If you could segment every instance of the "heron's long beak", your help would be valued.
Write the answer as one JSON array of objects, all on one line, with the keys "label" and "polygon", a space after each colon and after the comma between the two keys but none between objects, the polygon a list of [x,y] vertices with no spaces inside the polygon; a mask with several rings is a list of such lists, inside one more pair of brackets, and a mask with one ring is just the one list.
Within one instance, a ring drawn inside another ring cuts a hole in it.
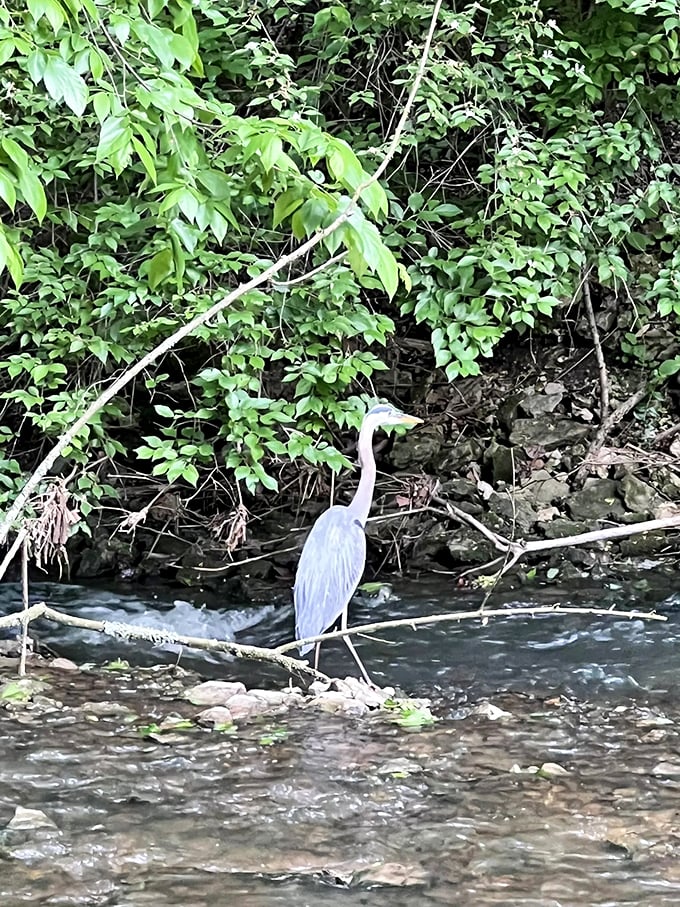
[{"label": "heron's long beak", "polygon": [[400,421],[400,424],[411,425],[423,424],[424,420],[414,416],[405,414],[402,414]]}]

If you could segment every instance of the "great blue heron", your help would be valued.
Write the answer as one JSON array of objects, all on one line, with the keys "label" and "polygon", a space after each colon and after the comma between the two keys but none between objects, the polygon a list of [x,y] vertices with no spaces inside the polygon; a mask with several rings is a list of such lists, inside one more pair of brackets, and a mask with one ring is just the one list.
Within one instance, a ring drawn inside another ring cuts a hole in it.
[{"label": "great blue heron", "polygon": [[[403,413],[393,406],[379,403],[366,413],[360,431],[358,445],[359,460],[362,470],[358,487],[350,505],[333,505],[317,519],[305,543],[298,566],[294,588],[297,639],[320,635],[342,617],[341,628],[347,629],[348,605],[358,585],[365,567],[366,551],[365,525],[371,506],[376,476],[376,467],[372,445],[373,432],[380,426],[420,424],[423,420]],[[371,681],[349,637],[345,636],[345,640],[367,683]],[[303,655],[315,645],[311,643],[299,648]],[[315,668],[318,664],[320,642],[316,645]]]}]

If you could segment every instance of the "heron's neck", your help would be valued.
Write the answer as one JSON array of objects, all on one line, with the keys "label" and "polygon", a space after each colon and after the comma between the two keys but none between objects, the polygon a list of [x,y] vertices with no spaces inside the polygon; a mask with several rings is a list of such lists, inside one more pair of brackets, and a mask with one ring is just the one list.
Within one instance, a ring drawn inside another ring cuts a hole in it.
[{"label": "heron's neck", "polygon": [[364,424],[360,432],[358,446],[358,453],[362,471],[357,491],[349,506],[350,510],[355,514],[358,521],[364,526],[370,511],[376,477],[376,466],[372,448],[373,426]]}]

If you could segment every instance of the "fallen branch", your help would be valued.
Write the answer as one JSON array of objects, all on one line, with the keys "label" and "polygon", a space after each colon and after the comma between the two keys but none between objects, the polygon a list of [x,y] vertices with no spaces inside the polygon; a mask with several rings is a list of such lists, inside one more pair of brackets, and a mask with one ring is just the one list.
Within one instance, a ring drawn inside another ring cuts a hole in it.
[{"label": "fallen branch", "polygon": [[396,153],[424,74],[442,1],[436,0],[418,67],[402,113],[381,162],[372,175],[357,188],[344,211],[329,224],[295,249],[246,282],[240,285],[204,312],[194,317],[135,363],[129,367],[98,396],[78,419],[66,430],[57,443],[37,466],[22,488],[0,524],[0,545],[4,544],[13,525],[22,514],[32,494],[63,452],[97,413],[137,376],[189,335],[247,293],[265,283],[289,265],[302,258],[318,246],[348,220],[356,209],[361,195],[383,175]]},{"label": "fallen branch", "polygon": [[633,620],[652,620],[665,622],[668,618],[655,612],[629,611],[619,611],[614,607],[608,608],[569,607],[554,605],[550,606],[518,607],[493,609],[479,608],[473,611],[455,612],[411,618],[403,618],[353,626],[343,630],[334,631],[284,644],[275,648],[274,652],[283,653],[303,645],[313,644],[347,636],[370,634],[396,628],[426,626],[446,622],[457,622],[465,620],[480,620],[485,621],[489,618],[521,615],[528,616],[573,615],[602,616]]},{"label": "fallen branch", "polygon": [[560,538],[526,541],[522,539],[512,540],[491,530],[474,517],[442,498],[435,496],[431,499],[445,510],[433,507],[427,508],[432,513],[466,523],[479,531],[502,553],[511,555],[500,574],[506,573],[522,557],[527,554],[536,554],[551,550],[628,537],[649,532],[680,528],[680,514],[673,516],[640,522],[635,524],[614,526]]},{"label": "fallen branch", "polygon": [[170,631],[118,622],[102,621],[83,618],[56,610],[41,602],[21,611],[0,618],[0,629],[21,626],[23,631],[31,623],[39,619],[45,619],[59,624],[101,633],[122,640],[143,640],[156,645],[173,645],[207,651],[227,653],[238,658],[273,663],[291,673],[305,674],[316,680],[327,682],[330,678],[302,661],[282,654],[275,649],[244,645],[224,640],[185,636]]}]

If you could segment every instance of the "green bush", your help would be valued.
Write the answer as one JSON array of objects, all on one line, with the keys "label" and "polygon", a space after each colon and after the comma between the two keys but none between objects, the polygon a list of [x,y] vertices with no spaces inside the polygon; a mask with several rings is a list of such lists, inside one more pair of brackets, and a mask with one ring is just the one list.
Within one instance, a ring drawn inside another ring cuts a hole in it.
[{"label": "green bush", "polygon": [[[673,338],[678,324],[678,167],[672,142],[680,116],[678,90],[680,21],[675,0],[601,0],[589,3],[491,1],[442,11],[421,93],[385,189],[376,184],[363,193],[360,209],[303,266],[312,269],[342,250],[346,255],[299,284],[299,269],[246,296],[199,331],[100,413],[67,454],[64,469],[111,458],[194,486],[219,477],[273,489],[285,463],[297,457],[338,470],[346,462],[333,445],[334,429],[357,425],[375,375],[385,368],[396,316],[414,321],[431,338],[435,360],[450,379],[475,373],[505,337],[552,329],[573,302],[586,267],[604,290],[619,294],[624,310],[615,351],[665,378],[680,369],[680,355],[673,345],[649,347],[649,326],[663,320]],[[415,72],[432,8],[415,2],[333,3],[314,12],[297,0],[266,0],[219,9],[211,0],[94,3],[89,0],[33,0],[0,8],[0,281],[0,394],[2,398],[0,503],[13,495],[23,473],[112,377],[180,326],[334,219],[381,159]],[[95,498],[105,493],[91,474],[82,489]]]}]

